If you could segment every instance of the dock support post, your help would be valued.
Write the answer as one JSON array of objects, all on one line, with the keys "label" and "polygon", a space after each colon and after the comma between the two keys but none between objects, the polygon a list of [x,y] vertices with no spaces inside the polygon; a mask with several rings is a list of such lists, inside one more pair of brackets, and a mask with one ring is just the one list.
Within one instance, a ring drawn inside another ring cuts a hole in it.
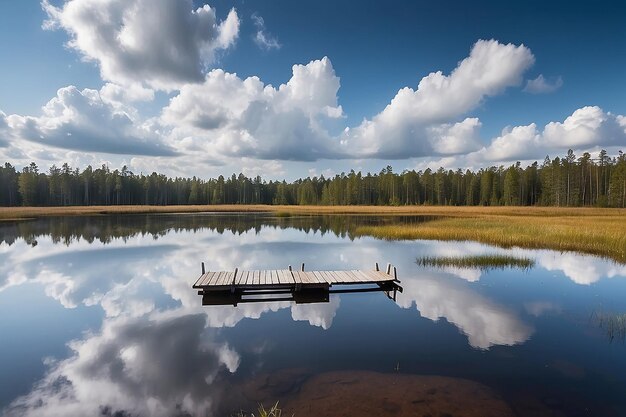
[{"label": "dock support post", "polygon": [[292,266],[290,265],[288,265],[288,269],[291,273],[292,269]]},{"label": "dock support post", "polygon": [[303,262],[301,265],[301,270],[303,273],[305,269],[305,265]]},{"label": "dock support post", "polygon": [[375,271],[380,271],[378,262],[376,262],[375,265]]},{"label": "dock support post", "polygon": [[394,265],[393,270],[394,279],[397,280],[397,270],[395,266]]},{"label": "dock support post", "polygon": [[206,274],[205,273],[205,266],[204,262],[201,263],[201,267],[202,275]]},{"label": "dock support post", "polygon": [[238,270],[238,268],[235,268],[234,274],[233,276],[233,280],[231,284],[231,293],[234,293],[235,291],[235,284],[237,276]]},{"label": "dock support post", "polygon": [[386,273],[389,275],[391,274],[391,264],[389,263],[387,263]]}]

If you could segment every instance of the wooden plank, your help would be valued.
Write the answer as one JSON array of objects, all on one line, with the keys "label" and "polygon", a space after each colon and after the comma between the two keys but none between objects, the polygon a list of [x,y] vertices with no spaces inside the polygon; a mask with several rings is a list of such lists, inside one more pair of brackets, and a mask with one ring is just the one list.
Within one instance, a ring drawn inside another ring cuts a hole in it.
[{"label": "wooden plank", "polygon": [[212,286],[216,285],[216,283],[219,278],[220,274],[223,274],[223,272],[218,271],[214,273],[214,274],[210,279],[210,280],[207,284],[207,285]]},{"label": "wooden plank", "polygon": [[360,277],[355,274],[351,271],[343,271],[344,274],[350,279],[352,283],[362,283],[363,281],[362,277]]},{"label": "wooden plank", "polygon": [[297,280],[299,280],[298,282],[302,284],[309,284],[313,283],[312,279],[309,276],[307,272],[299,271],[297,271],[293,274],[297,276]]},{"label": "wooden plank", "polygon": [[293,271],[292,273],[294,278],[294,282],[297,284],[301,284],[303,282],[302,279],[302,278],[299,273],[301,271]]},{"label": "wooden plank", "polygon": [[211,272],[209,277],[208,275],[207,279],[203,282],[204,287],[212,284],[215,280],[219,272]]},{"label": "wooden plank", "polygon": [[317,275],[316,275],[314,271],[308,271],[303,273],[307,274],[306,275],[308,279],[310,284],[319,283],[319,279]]},{"label": "wooden plank", "polygon": [[381,271],[360,271],[363,273],[371,277],[373,283],[374,282],[391,281],[395,278]]},{"label": "wooden plank", "polygon": [[287,283],[282,270],[275,270],[276,277],[276,281],[274,281],[274,283],[281,284],[285,284]]},{"label": "wooden plank", "polygon": [[232,284],[233,272],[225,272],[220,278],[218,282],[217,283],[218,286],[229,286]]},{"label": "wooden plank", "polygon": [[379,272],[373,271],[364,271],[360,270],[358,271],[357,271],[359,275],[363,276],[363,280],[367,282],[372,282],[372,283],[381,281],[381,276]]},{"label": "wooden plank", "polygon": [[222,283],[227,273],[228,272],[222,271],[221,271],[212,283],[212,286],[218,286],[222,285]]},{"label": "wooden plank", "polygon": [[371,271],[361,271],[364,275],[368,276],[374,282],[380,282],[380,281],[385,279],[387,275],[380,271],[373,271],[369,270]]},{"label": "wooden plank", "polygon": [[319,283],[319,279],[318,278],[313,272],[309,271],[307,272],[303,272],[303,273],[306,277],[308,285],[309,284],[315,284]]},{"label": "wooden plank", "polygon": [[287,284],[294,284],[295,282],[293,277],[291,271],[287,270],[282,270],[282,274],[284,283]]},{"label": "wooden plank", "polygon": [[357,270],[352,270],[348,272],[354,276],[357,281],[363,283],[368,283],[372,282],[372,278],[367,275],[363,274],[361,271]]},{"label": "wooden plank", "polygon": [[346,283],[350,283],[354,281],[351,277],[347,276],[344,271],[335,271],[334,276],[334,282],[338,284]]},{"label": "wooden plank", "polygon": [[[325,283],[327,282],[324,276],[322,276],[321,271],[311,271],[312,277],[315,279],[316,283]],[[310,274],[309,276],[311,276]]]},{"label": "wooden plank", "polygon": [[394,280],[394,276],[390,275],[383,271],[367,270],[323,271],[310,271],[306,272],[302,271],[286,270],[257,270],[251,271],[248,270],[244,271],[238,271],[236,276],[234,271],[210,271],[203,274],[199,277],[193,285],[194,288],[220,287],[236,285],[237,286],[251,285],[258,286],[271,285],[320,284],[326,285],[337,284],[347,284],[387,282]]},{"label": "wooden plank", "polygon": [[216,271],[211,277],[209,281],[208,281],[206,285],[212,286],[215,285],[216,281],[219,277],[222,272],[218,271]]},{"label": "wooden plank", "polygon": [[342,278],[335,272],[337,271],[320,271],[321,274],[324,278],[329,284],[334,283],[338,283],[342,281]]},{"label": "wooden plank", "polygon": [[197,287],[202,285],[202,282],[206,279],[208,274],[206,273],[202,274],[200,276],[193,285],[193,287]]},{"label": "wooden plank", "polygon": [[394,279],[394,277],[385,273],[381,272],[378,272],[378,275],[380,280],[389,281]]},{"label": "wooden plank", "polygon": [[321,282],[326,282],[326,280],[325,279],[320,277],[317,271],[309,271],[308,274],[309,279],[311,280],[311,284],[318,284]]}]

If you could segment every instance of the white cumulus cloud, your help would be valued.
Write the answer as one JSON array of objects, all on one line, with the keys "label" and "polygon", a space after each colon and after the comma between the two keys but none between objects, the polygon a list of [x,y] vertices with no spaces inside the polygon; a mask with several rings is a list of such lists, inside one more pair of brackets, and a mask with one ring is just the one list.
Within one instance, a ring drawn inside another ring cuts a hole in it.
[{"label": "white cumulus cloud", "polygon": [[6,114],[0,110],[0,149],[1,147],[5,147],[8,145],[9,141],[10,130],[9,128]]},{"label": "white cumulus cloud", "polygon": [[481,125],[474,119],[467,119],[460,124],[451,128],[448,124],[457,122],[459,117],[476,108],[487,97],[502,93],[506,88],[521,84],[523,74],[534,62],[534,57],[530,50],[523,45],[503,44],[493,40],[479,40],[472,48],[469,56],[460,62],[450,75],[445,75],[440,71],[432,73],[422,79],[415,90],[409,87],[401,89],[383,111],[354,129],[348,131],[342,141],[345,147],[355,150],[365,157],[401,158],[465,152],[478,149],[476,129]]},{"label": "white cumulus cloud", "polygon": [[559,89],[563,85],[563,81],[561,75],[553,79],[546,79],[541,73],[537,78],[527,81],[525,88],[522,91],[533,94],[539,94],[550,93],[555,91]]},{"label": "white cumulus cloud", "polygon": [[261,16],[257,14],[253,14],[252,17],[253,22],[256,28],[256,32],[253,38],[258,47],[264,50],[268,51],[272,49],[280,49],[282,45],[279,42],[277,38],[268,33],[266,29],[264,20]]},{"label": "white cumulus cloud", "polygon": [[195,9],[191,0],[69,0],[57,8],[47,0],[43,0],[42,5],[48,16],[43,28],[61,28],[70,35],[69,47],[79,52],[85,60],[97,62],[103,79],[124,85],[136,83],[145,84],[153,88],[171,90],[185,82],[201,82],[206,68],[214,62],[216,52],[231,47],[239,34],[239,17],[233,8],[224,21],[219,21],[213,8],[208,5]]},{"label": "white cumulus cloud", "polygon": [[161,138],[147,127],[137,123],[131,111],[126,111],[126,107],[117,102],[107,101],[97,90],[85,89],[81,91],[72,85],[58,90],[57,95],[44,106],[41,115],[36,117],[30,116],[11,115],[7,118],[13,137],[49,146],[66,149],[116,154],[159,155],[176,155],[175,151],[162,142]]},{"label": "white cumulus cloud", "polygon": [[256,77],[241,79],[237,75],[218,70],[209,71],[203,84],[189,84],[183,87],[178,95],[163,110],[161,119],[163,124],[172,128],[172,135],[188,149],[201,150],[211,153],[215,152],[227,156],[245,156],[263,159],[310,160],[334,156],[332,140],[327,127],[342,117],[343,112],[337,101],[337,93],[340,84],[329,59],[325,57],[305,65],[294,65],[292,79],[276,88],[265,84]]},{"label": "white cumulus cloud", "polygon": [[587,106],[576,110],[562,122],[550,122],[542,130],[535,124],[505,128],[500,136],[494,138],[488,146],[473,154],[467,155],[470,159],[475,158],[479,160],[496,161],[504,161],[525,160],[542,158],[547,154],[553,153],[562,154],[570,148],[577,150],[603,147],[622,146],[626,143],[626,127],[623,116],[611,114],[596,106]]}]

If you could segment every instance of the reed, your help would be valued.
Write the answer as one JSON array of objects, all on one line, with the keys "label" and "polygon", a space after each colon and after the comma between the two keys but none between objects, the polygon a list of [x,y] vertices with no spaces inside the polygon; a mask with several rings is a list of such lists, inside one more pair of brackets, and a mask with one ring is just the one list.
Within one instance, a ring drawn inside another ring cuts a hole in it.
[{"label": "reed", "polygon": [[466,218],[460,217],[442,218],[412,225],[381,225],[358,227],[354,233],[358,236],[369,236],[392,240],[412,240],[416,239],[439,240],[476,241],[506,248],[513,247],[536,249],[551,249],[561,251],[574,251],[601,256],[626,264],[626,219],[624,215],[592,216],[552,216],[548,217],[527,215],[503,215],[472,217]]},{"label": "reed", "polygon": [[[279,404],[277,401],[271,408],[265,409],[263,405],[260,403],[257,412],[258,414],[251,413],[249,416],[252,417],[281,417],[283,411],[279,408]],[[234,417],[249,417],[248,414],[243,411],[239,411]]]},{"label": "reed", "polygon": [[535,263],[533,259],[504,255],[478,255],[476,256],[450,257],[436,257],[426,256],[417,258],[416,263],[421,266],[441,268],[448,267],[467,268],[471,268],[484,270],[518,268],[523,269],[529,269],[533,267]]},{"label": "reed", "polygon": [[624,342],[626,338],[626,313],[622,314],[610,313],[598,311],[594,311],[591,316],[591,320],[595,322],[598,326],[601,329],[605,332],[606,336],[610,343],[616,340]]},{"label": "reed", "polygon": [[415,206],[298,206],[272,205],[182,205],[168,206],[127,205],[123,206],[77,206],[55,207],[0,207],[0,220],[11,220],[49,216],[67,216],[123,214],[179,213],[216,212],[263,212],[287,214],[343,214],[366,215],[407,215],[449,217],[459,217],[463,218],[487,216],[524,217],[597,217],[601,218],[612,217],[626,218],[626,209],[594,208],[519,207],[489,207]]},{"label": "reed", "polygon": [[0,220],[13,220],[49,216],[70,216],[124,214],[221,212],[260,212],[277,213],[280,217],[290,214],[331,215],[424,216],[437,219],[415,224],[388,224],[356,227],[354,236],[365,235],[389,239],[472,240],[503,247],[542,248],[563,251],[575,251],[602,256],[626,264],[626,209],[590,208],[520,207],[463,207],[429,206],[297,206],[245,205],[194,205],[190,206],[90,206],[68,207],[0,207]]}]

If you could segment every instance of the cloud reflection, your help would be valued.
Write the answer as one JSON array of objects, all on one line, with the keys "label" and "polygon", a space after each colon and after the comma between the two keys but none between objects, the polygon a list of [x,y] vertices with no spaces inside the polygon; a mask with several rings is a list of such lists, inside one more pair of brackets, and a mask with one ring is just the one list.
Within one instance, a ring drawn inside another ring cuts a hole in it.
[{"label": "cloud reflection", "polygon": [[132,319],[124,318],[105,321],[101,332],[70,343],[73,354],[70,358],[51,364],[49,372],[34,388],[30,393],[15,400],[6,411],[7,416],[49,416],[132,415],[170,416],[183,415],[207,415],[220,393],[218,381],[221,371],[235,372],[239,364],[239,356],[227,344],[211,342],[205,330],[206,319],[204,315],[197,314],[171,318]]},{"label": "cloud reflection", "polygon": [[421,315],[434,321],[444,318],[449,322],[453,324],[467,336],[469,344],[475,348],[486,349],[494,345],[513,345],[521,343],[527,340],[533,332],[533,328],[523,322],[514,311],[493,301],[471,289],[468,284],[444,273],[428,272],[423,271],[420,275],[403,280],[404,292],[398,296],[398,304],[404,308],[411,308],[414,304]]}]

